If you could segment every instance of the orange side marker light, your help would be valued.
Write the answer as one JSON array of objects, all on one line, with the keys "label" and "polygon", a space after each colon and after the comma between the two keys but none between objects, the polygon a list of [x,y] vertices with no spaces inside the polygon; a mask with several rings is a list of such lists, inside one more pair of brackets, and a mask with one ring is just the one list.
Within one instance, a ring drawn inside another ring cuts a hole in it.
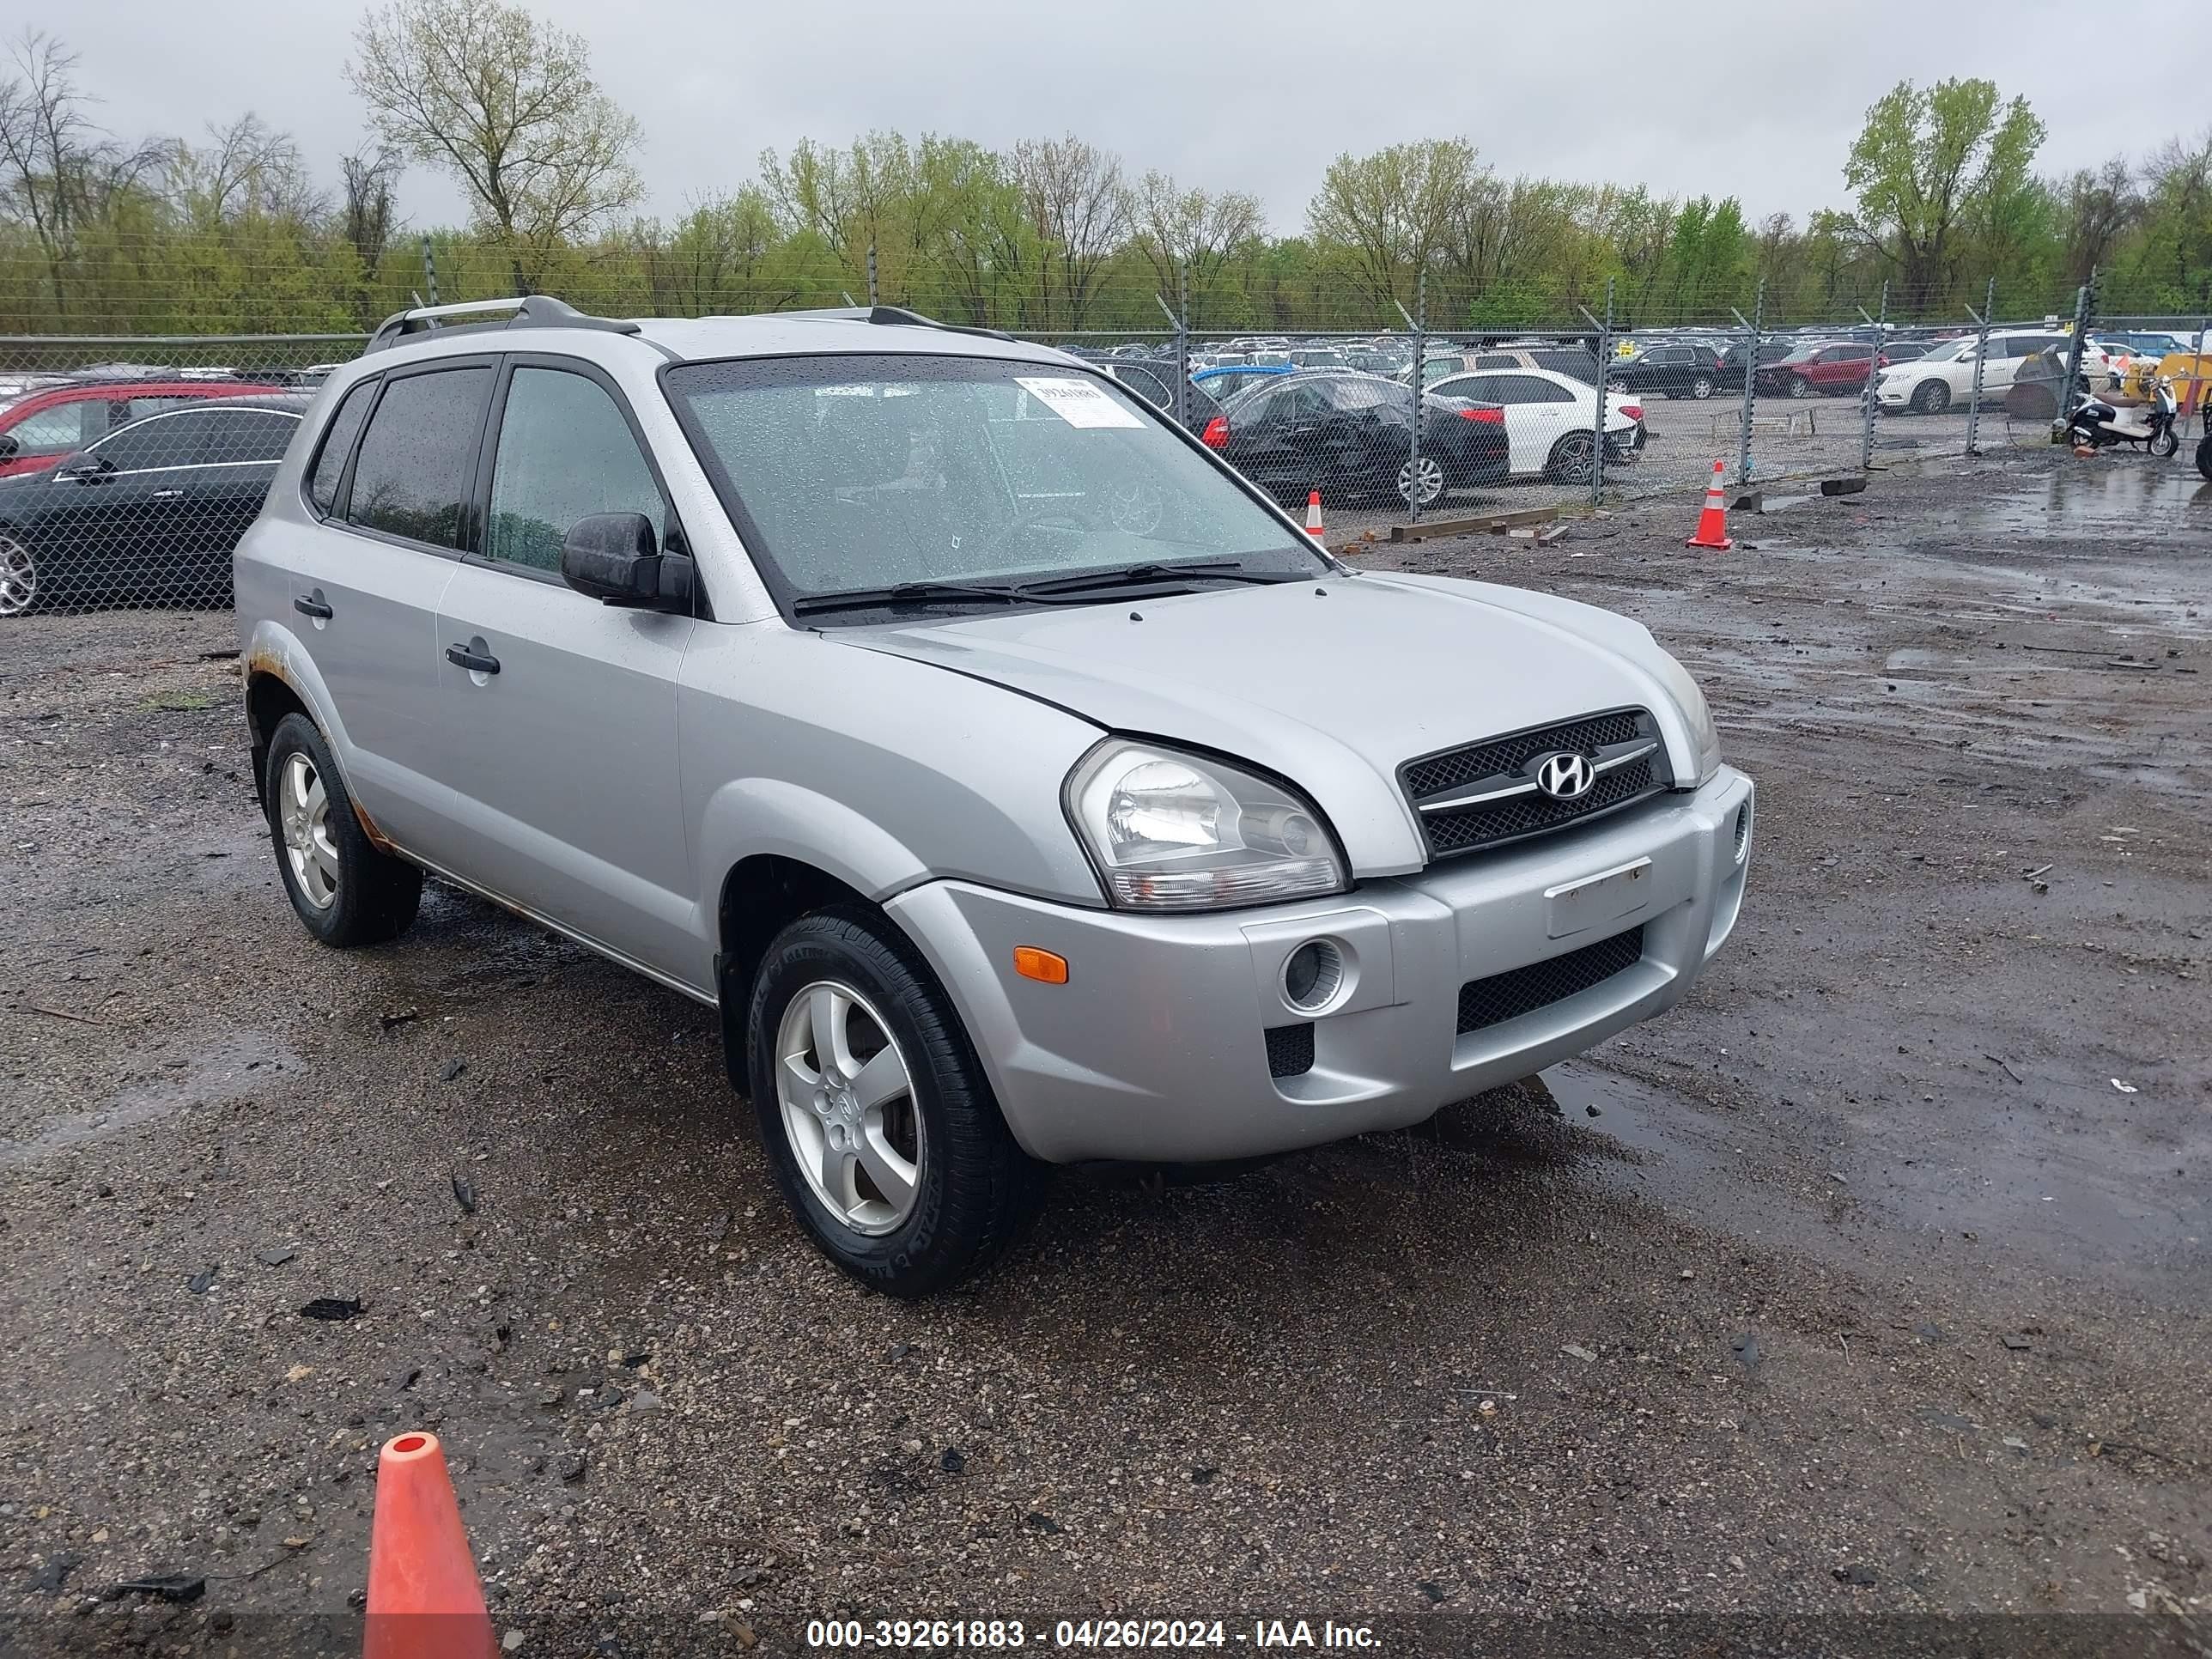
[{"label": "orange side marker light", "polygon": [[1069,976],[1069,965],[1066,958],[1055,953],[1036,947],[1024,945],[1016,947],[1013,954],[1015,969],[1018,975],[1044,983],[1058,985],[1066,983]]}]

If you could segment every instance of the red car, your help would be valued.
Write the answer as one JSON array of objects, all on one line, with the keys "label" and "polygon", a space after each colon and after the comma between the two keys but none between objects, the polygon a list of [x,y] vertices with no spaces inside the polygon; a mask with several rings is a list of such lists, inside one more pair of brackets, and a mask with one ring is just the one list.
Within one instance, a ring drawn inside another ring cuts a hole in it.
[{"label": "red car", "polygon": [[1755,386],[1759,392],[1802,398],[1819,395],[1853,395],[1865,387],[1876,362],[1876,348],[1868,343],[1808,343],[1775,362],[1759,365],[1755,374]]},{"label": "red car", "polygon": [[0,404],[0,477],[45,470],[129,422],[194,400],[269,394],[272,387],[240,380],[118,379],[73,380],[37,387]]}]

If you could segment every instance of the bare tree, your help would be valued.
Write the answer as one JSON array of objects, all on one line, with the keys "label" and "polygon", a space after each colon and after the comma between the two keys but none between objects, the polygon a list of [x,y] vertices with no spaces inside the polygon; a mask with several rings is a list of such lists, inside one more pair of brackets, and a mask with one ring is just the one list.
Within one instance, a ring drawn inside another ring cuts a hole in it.
[{"label": "bare tree", "polygon": [[321,219],[329,212],[329,200],[317,189],[296,143],[289,134],[270,128],[251,111],[227,126],[209,125],[210,143],[200,147],[180,142],[172,147],[167,168],[169,200],[187,222],[219,224],[252,217],[274,218],[304,225]]},{"label": "bare tree", "polygon": [[1125,195],[1123,215],[1135,246],[1152,267],[1163,297],[1180,306],[1182,295],[1207,289],[1237,252],[1263,235],[1264,213],[1256,198],[1243,192],[1211,193],[1202,189],[1181,190],[1170,175],[1148,171]]},{"label": "bare tree", "polygon": [[1048,315],[1050,308],[1049,273],[1056,272],[1066,307],[1067,327],[1082,328],[1103,266],[1121,242],[1126,225],[1121,159],[1070,134],[1059,140],[1024,140],[1012,152],[1012,173],[1030,218],[1046,248],[1047,289],[1043,297]]},{"label": "bare tree", "polygon": [[78,57],[55,38],[33,27],[10,46],[0,82],[0,212],[31,228],[44,256],[56,310],[65,316],[69,311],[69,267],[76,252],[79,227],[104,215],[117,195],[132,187],[164,157],[161,145],[127,150],[94,125],[75,79]]},{"label": "bare tree", "polygon": [[447,169],[470,191],[480,216],[507,246],[517,291],[529,291],[533,274],[562,244],[635,204],[641,187],[629,161],[640,138],[637,121],[599,88],[590,72],[586,42],[500,0],[394,0],[383,9],[366,14],[356,33],[356,52],[345,71],[386,139],[409,155]]},{"label": "bare tree", "polygon": [[397,225],[394,191],[402,169],[402,158],[397,150],[386,144],[373,149],[365,143],[339,160],[343,201],[339,228],[355,250],[367,279],[374,283],[384,253]]}]

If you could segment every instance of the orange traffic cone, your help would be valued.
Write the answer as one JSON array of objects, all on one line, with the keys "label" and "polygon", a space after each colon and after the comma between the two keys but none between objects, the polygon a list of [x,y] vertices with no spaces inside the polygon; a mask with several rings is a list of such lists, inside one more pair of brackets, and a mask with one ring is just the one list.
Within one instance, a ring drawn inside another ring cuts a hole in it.
[{"label": "orange traffic cone", "polygon": [[1695,533],[1685,544],[1690,547],[1721,550],[1731,550],[1733,543],[1727,534],[1725,495],[1723,483],[1723,464],[1717,459],[1713,465],[1713,477],[1708,489]]},{"label": "orange traffic cone", "polygon": [[1305,528],[1310,536],[1319,541],[1324,539],[1321,493],[1316,489],[1310,490],[1306,512]]},{"label": "orange traffic cone", "polygon": [[399,1435],[385,1444],[380,1452],[371,1537],[363,1659],[494,1659],[497,1650],[481,1587],[439,1442],[431,1434],[419,1432]]}]

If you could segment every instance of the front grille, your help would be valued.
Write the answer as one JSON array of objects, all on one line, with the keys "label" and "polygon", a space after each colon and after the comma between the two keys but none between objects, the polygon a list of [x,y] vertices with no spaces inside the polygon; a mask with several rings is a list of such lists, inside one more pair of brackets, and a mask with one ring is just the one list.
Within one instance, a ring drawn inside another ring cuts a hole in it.
[{"label": "front grille", "polygon": [[1578,752],[1595,762],[1608,749],[1659,741],[1656,722],[1646,710],[1623,709],[1538,728],[1442,752],[1408,763],[1401,769],[1404,785],[1416,807],[1433,857],[1447,856],[1547,832],[1626,806],[1668,787],[1664,746],[1601,773],[1585,795],[1565,802],[1534,790],[1464,806],[1419,813],[1420,804],[1490,781],[1503,786],[1531,781],[1530,765],[1542,756],[1561,750]]},{"label": "front grille", "polygon": [[1278,1079],[1304,1074],[1313,1067],[1315,1054],[1314,1026],[1310,1024],[1300,1024],[1267,1029],[1264,1033],[1270,1078]]},{"label": "front grille", "polygon": [[1635,965],[1642,958],[1644,927],[1640,925],[1627,932],[1540,963],[1465,983],[1459,993],[1456,1030],[1460,1035],[1479,1030],[1536,1011],[1591,988]]}]

